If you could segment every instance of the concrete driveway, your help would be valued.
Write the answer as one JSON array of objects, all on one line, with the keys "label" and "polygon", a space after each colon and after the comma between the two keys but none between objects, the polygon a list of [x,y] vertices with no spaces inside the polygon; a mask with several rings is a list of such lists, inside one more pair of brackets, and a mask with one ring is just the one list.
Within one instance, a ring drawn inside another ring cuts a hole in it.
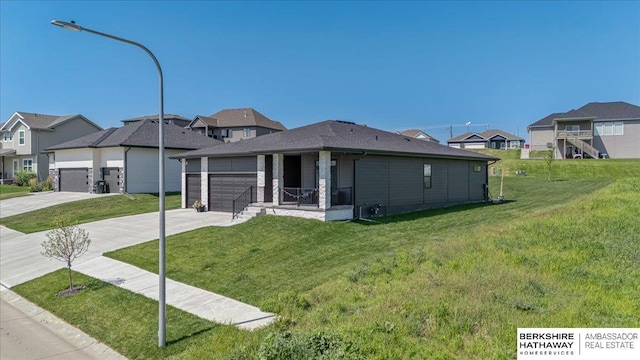
[{"label": "concrete driveway", "polygon": [[[47,231],[29,234],[23,234],[4,227],[0,226],[0,283],[8,288],[36,278],[64,267],[62,262],[47,258],[39,254],[42,250],[41,243],[47,239],[46,235]],[[87,230],[92,241],[87,253],[75,261],[74,266],[101,256],[105,252],[111,251],[153,240],[159,238],[158,225],[158,212],[109,219],[78,225]],[[208,226],[232,226],[231,213],[211,212],[196,213],[193,209],[178,209],[166,211],[166,236]]]},{"label": "concrete driveway", "polygon": [[45,192],[43,193],[34,193],[26,196],[8,199],[0,201],[0,218],[7,217],[60,204],[68,202],[93,198],[103,196],[109,196],[115,194],[95,194],[75,192]]}]

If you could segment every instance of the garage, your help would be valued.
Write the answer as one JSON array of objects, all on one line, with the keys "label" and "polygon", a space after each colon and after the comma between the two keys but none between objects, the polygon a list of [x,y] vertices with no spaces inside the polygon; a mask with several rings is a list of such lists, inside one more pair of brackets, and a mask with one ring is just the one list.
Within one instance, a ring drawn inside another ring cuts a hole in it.
[{"label": "garage", "polygon": [[187,200],[186,206],[191,207],[197,200],[201,200],[201,189],[200,184],[201,178],[200,174],[186,174],[187,188],[187,193],[186,202]]},{"label": "garage", "polygon": [[68,169],[59,169],[59,191],[80,192],[89,192],[88,168],[70,168]]},{"label": "garage", "polygon": [[256,174],[209,174],[209,196],[208,203],[210,211],[233,212],[233,200],[243,193],[251,186],[253,186],[253,199],[256,199],[257,187],[257,178]]},{"label": "garage", "polygon": [[464,148],[467,149],[483,149],[487,146],[486,145],[484,142],[481,142],[477,143],[465,143]]}]

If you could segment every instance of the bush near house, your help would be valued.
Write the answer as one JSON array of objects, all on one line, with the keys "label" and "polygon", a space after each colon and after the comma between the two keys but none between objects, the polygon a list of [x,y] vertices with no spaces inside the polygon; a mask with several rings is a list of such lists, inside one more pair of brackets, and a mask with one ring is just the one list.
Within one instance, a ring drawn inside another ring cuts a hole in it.
[{"label": "bush near house", "polygon": [[36,179],[37,175],[33,172],[28,170],[20,170],[14,175],[13,184],[17,185],[18,186],[29,186],[29,181],[32,179]]}]

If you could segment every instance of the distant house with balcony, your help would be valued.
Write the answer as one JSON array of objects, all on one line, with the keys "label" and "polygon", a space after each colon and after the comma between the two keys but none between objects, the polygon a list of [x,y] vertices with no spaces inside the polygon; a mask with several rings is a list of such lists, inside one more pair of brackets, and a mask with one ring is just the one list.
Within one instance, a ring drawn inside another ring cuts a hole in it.
[{"label": "distant house with balcony", "polygon": [[448,140],[447,143],[450,147],[465,149],[484,149],[488,148],[495,149],[519,149],[523,147],[525,139],[501,130],[493,129],[480,132],[481,133],[468,132]]},{"label": "distant house with balcony", "polygon": [[33,171],[40,182],[48,177],[49,157],[42,151],[47,147],[100,131],[103,129],[85,117],[79,114],[75,115],[61,116],[30,113],[20,111],[14,113],[7,121],[0,125],[0,183],[11,183],[16,173],[21,170]]},{"label": "distant house with balcony", "polygon": [[564,113],[553,113],[528,126],[528,131],[530,139],[530,149],[534,151],[555,148],[555,159],[570,158],[640,158],[640,107],[626,102],[592,102],[581,107]]},{"label": "distant house with balcony", "polygon": [[212,138],[228,142],[234,142],[280,131],[287,130],[280,122],[272,120],[252,108],[242,108],[238,109],[225,109],[208,116],[199,115],[187,126],[192,130],[206,135]]}]

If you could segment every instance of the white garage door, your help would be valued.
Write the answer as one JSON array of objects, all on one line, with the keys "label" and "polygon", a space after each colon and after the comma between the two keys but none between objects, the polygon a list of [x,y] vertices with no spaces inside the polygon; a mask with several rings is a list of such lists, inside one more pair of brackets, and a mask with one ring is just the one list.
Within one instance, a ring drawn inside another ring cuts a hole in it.
[{"label": "white garage door", "polygon": [[481,149],[485,148],[485,143],[466,143],[465,146],[466,149]]}]

